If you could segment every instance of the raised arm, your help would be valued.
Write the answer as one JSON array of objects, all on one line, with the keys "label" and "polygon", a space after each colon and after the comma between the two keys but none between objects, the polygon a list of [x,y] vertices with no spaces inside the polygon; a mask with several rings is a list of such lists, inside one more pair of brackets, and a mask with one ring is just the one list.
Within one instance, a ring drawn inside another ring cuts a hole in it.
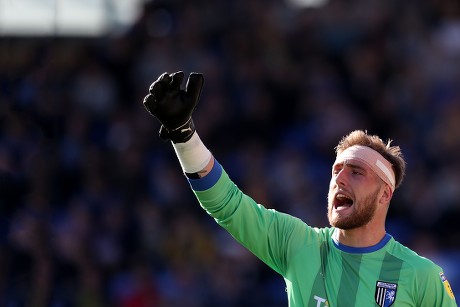
[{"label": "raised arm", "polygon": [[172,143],[183,170],[188,177],[194,179],[204,177],[212,168],[214,163],[214,159],[199,137],[196,131],[192,116],[200,97],[204,81],[203,75],[198,73],[191,73],[186,84],[185,89],[180,88],[184,78],[184,73],[180,71],[170,74],[164,73],[149,87],[149,93],[144,99],[143,104],[150,114],[157,118],[161,124],[159,135],[166,140],[170,139]]},{"label": "raised arm", "polygon": [[211,153],[203,143],[195,129],[192,116],[199,99],[204,80],[203,75],[194,73],[190,74],[185,89],[180,89],[184,76],[183,71],[170,74],[164,73],[150,86],[149,93],[145,98],[143,103],[148,111],[161,122],[160,135],[163,139],[170,139],[175,150],[184,172],[189,178],[191,186],[201,205],[216,221],[220,225],[228,231],[241,243],[280,274],[286,270],[286,256],[289,252],[288,245],[291,252],[297,250],[299,243],[304,242],[307,234],[306,225],[299,220],[287,215],[266,208],[241,191],[231,180],[218,162],[213,157]]}]

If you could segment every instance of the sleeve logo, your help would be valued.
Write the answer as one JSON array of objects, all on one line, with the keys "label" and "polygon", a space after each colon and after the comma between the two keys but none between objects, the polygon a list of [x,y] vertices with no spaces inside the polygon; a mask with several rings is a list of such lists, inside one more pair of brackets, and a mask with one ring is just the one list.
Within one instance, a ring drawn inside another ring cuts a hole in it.
[{"label": "sleeve logo", "polygon": [[443,284],[446,290],[446,291],[450,297],[454,300],[455,300],[454,294],[452,289],[447,279],[447,278],[443,272],[440,272],[440,277]]},{"label": "sleeve logo", "polygon": [[375,296],[376,303],[381,307],[387,307],[391,306],[394,302],[396,297],[397,288],[397,284],[396,283],[392,283],[380,281],[377,281],[376,285]]}]

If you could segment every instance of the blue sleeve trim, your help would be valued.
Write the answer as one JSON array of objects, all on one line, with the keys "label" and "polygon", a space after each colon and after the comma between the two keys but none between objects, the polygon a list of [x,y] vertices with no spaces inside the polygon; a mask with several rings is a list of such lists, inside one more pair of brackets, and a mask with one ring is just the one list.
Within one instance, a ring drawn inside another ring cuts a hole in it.
[{"label": "blue sleeve trim", "polygon": [[188,180],[193,190],[198,191],[203,191],[208,189],[215,185],[219,179],[221,175],[223,170],[221,165],[215,159],[214,164],[214,165],[210,172],[204,177],[199,179],[192,179],[188,178]]},{"label": "blue sleeve trim", "polygon": [[342,251],[349,253],[356,254],[360,254],[369,253],[377,251],[382,248],[390,241],[392,237],[390,234],[386,233],[384,237],[380,242],[373,246],[359,248],[361,247],[353,247],[345,245],[340,243],[334,238],[332,239],[335,246]]}]

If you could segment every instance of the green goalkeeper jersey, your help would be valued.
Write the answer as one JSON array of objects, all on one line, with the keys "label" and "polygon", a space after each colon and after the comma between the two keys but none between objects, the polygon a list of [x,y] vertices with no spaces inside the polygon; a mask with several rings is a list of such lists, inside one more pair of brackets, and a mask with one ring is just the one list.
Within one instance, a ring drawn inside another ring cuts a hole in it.
[{"label": "green goalkeeper jersey", "polygon": [[246,195],[232,182],[217,160],[210,173],[202,179],[189,179],[190,184],[203,208],[238,241],[274,270],[283,276],[286,284],[289,306],[294,307],[322,307],[327,306],[342,307],[363,306],[402,307],[411,306],[444,307],[457,306],[450,286],[441,268],[429,260],[418,255],[395,240],[388,233],[377,245],[364,248],[356,248],[342,245],[333,239],[334,228],[313,228],[297,218],[262,206]]}]

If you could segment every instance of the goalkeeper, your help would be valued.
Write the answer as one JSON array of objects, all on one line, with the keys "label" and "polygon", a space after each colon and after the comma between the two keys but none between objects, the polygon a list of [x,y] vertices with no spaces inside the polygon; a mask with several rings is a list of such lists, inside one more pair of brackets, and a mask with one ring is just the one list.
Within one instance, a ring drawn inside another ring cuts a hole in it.
[{"label": "goalkeeper", "polygon": [[331,227],[315,228],[290,215],[266,208],[241,191],[231,180],[226,172],[203,143],[195,129],[192,116],[199,99],[204,81],[203,74],[191,73],[183,90],[184,73],[180,71],[172,74],[164,73],[150,86],[149,93],[144,100],[144,107],[161,122],[160,137],[171,140],[182,168],[201,206],[238,241],[284,278],[286,284],[289,306],[296,307],[351,306],[431,306],[458,306],[446,277],[440,267],[401,244],[385,231],[385,219],[394,191],[402,182],[405,172],[405,162],[399,147],[383,142],[378,136],[370,135],[363,131],[353,131],[341,140],[336,149],[336,159],[332,166],[328,197],[328,217]]}]

